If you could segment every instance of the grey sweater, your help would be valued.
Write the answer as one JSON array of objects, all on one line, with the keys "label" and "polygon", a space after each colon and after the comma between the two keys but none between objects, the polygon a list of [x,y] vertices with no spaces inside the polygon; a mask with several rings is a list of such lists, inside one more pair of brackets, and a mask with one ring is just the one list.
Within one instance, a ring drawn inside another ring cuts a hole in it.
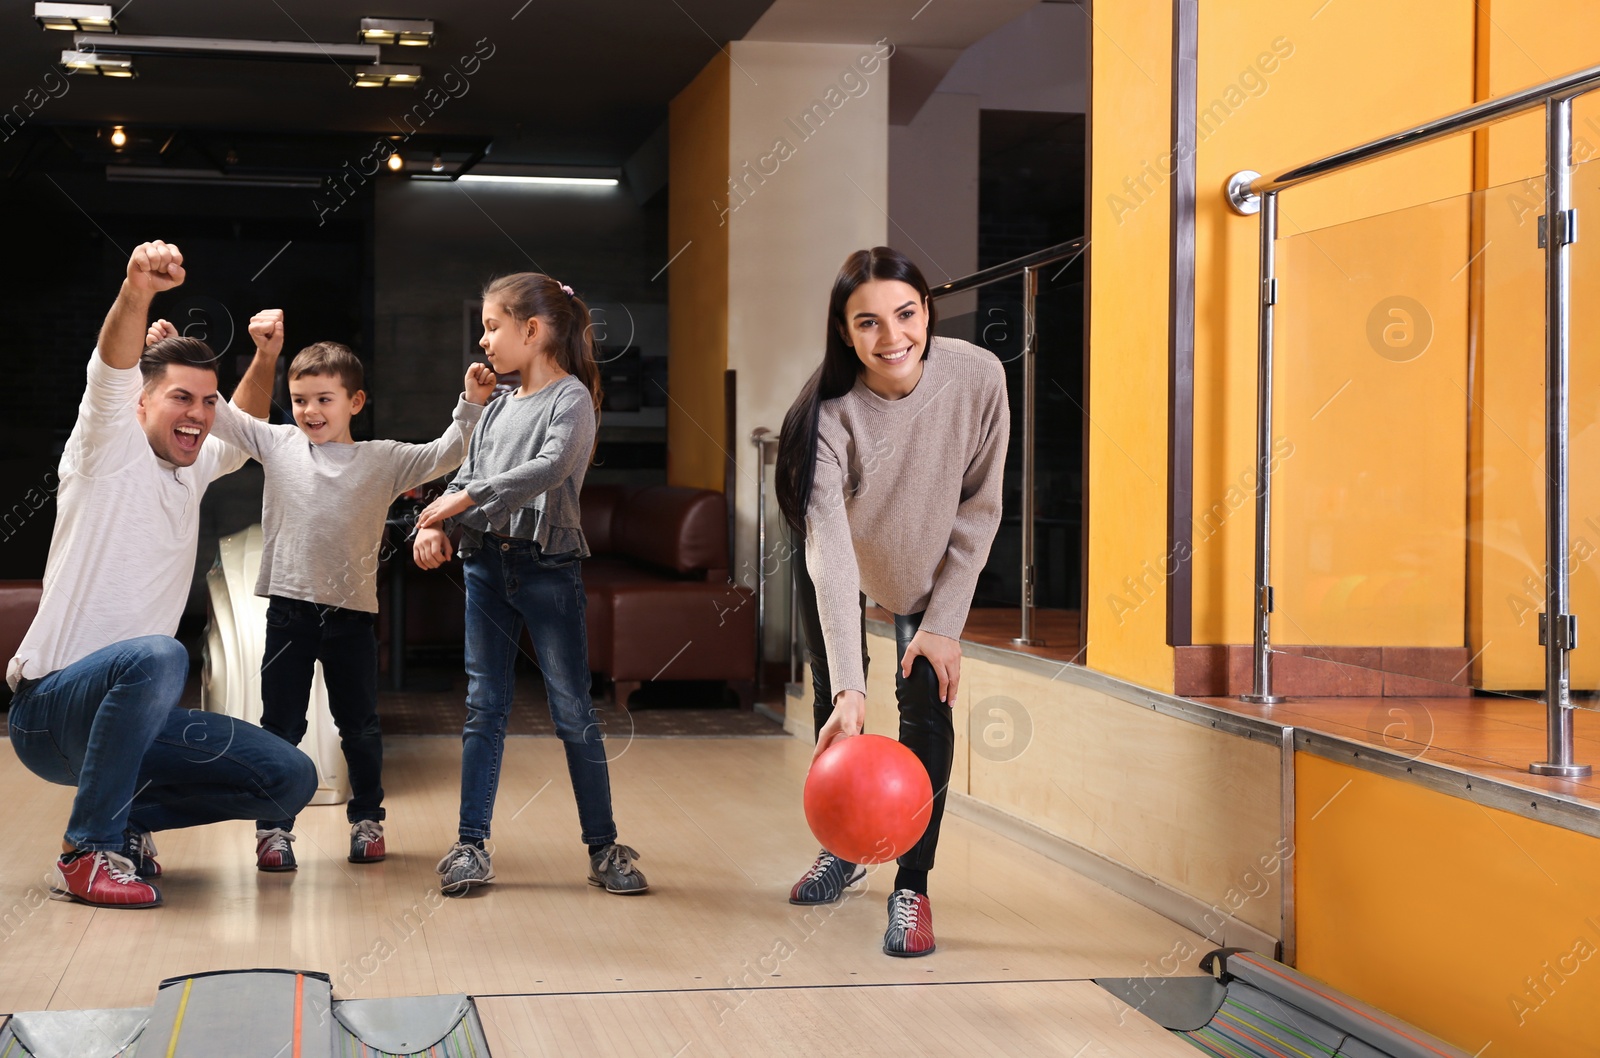
[{"label": "grey sweater", "polygon": [[477,504],[451,519],[464,530],[459,547],[464,555],[480,547],[484,532],[537,542],[546,554],[573,553],[578,559],[590,555],[580,523],[579,494],[595,444],[597,421],[590,392],[575,375],[566,375],[525,398],[512,394],[490,401],[466,459],[447,491],[465,490]]},{"label": "grey sweater", "polygon": [[263,546],[255,594],[262,596],[276,595],[341,608],[377,613],[376,577],[385,520],[391,502],[399,495],[459,466],[484,407],[459,399],[452,420],[440,438],[424,445],[385,440],[312,444],[296,425],[270,425],[220,401],[213,432],[260,461],[264,467]]},{"label": "grey sweater", "polygon": [[959,639],[999,521],[1009,422],[1004,370],[993,354],[968,342],[935,336],[932,340],[917,387],[902,399],[888,400],[872,392],[860,378],[845,396],[822,402],[814,481],[806,516],[806,563],[815,584],[833,691],[867,691],[860,652],[859,592],[900,616],[924,612],[921,629]]}]

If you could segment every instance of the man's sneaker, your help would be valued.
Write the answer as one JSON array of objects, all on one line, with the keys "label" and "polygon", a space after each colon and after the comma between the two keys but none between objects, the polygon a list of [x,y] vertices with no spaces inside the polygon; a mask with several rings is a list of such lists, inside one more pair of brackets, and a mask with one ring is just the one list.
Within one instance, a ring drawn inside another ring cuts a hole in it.
[{"label": "man's sneaker", "polygon": [[640,854],[629,846],[613,843],[590,855],[589,885],[605,888],[608,892],[622,894],[642,893],[648,889],[646,878],[634,865],[633,861],[640,858]]},{"label": "man's sneaker", "polygon": [[349,863],[370,863],[382,861],[387,857],[382,823],[375,820],[361,820],[351,826]]},{"label": "man's sneaker", "polygon": [[901,889],[894,892],[888,899],[889,924],[884,937],[883,951],[890,956],[909,957],[926,955],[935,951],[935,940],[932,927],[931,905],[928,897],[908,889]]},{"label": "man's sneaker", "polygon": [[74,901],[97,907],[144,908],[159,906],[162,902],[161,894],[156,887],[138,878],[132,861],[117,852],[98,851],[81,853],[68,862],[63,858],[54,865],[50,896],[54,899]]},{"label": "man's sneaker", "polygon": [[458,841],[436,866],[436,870],[440,877],[440,891],[446,895],[456,896],[465,894],[472,888],[488,884],[494,880],[490,856],[487,851],[467,842]]},{"label": "man's sneaker", "polygon": [[274,829],[257,830],[256,863],[258,870],[270,872],[281,872],[292,871],[297,868],[297,863],[290,843],[295,840],[295,835],[288,830],[273,828]]},{"label": "man's sneaker", "polygon": [[789,899],[792,904],[803,905],[816,905],[830,903],[839,899],[843,891],[865,877],[867,868],[841,859],[823,849],[810,868],[792,888]]},{"label": "man's sneaker", "polygon": [[156,859],[157,851],[150,833],[130,827],[125,832],[125,843],[122,855],[134,864],[136,873],[141,879],[151,879],[161,877],[162,869]]}]

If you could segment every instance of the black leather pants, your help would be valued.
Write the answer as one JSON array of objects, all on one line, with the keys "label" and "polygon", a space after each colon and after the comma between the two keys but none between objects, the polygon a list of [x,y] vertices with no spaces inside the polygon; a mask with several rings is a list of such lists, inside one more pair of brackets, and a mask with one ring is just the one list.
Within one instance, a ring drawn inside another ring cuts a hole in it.
[{"label": "black leather pants", "polygon": [[[939,699],[938,679],[926,657],[915,658],[909,679],[902,674],[899,665],[924,616],[920,614],[894,616],[897,652],[896,696],[899,713],[899,741],[913,751],[927,770],[935,794],[929,827],[915,846],[897,861],[901,867],[928,872],[933,866],[953,760],[954,736],[952,709]],[[799,615],[812,671],[814,726],[818,733],[833,713],[833,695],[815,588],[806,569],[803,541],[797,540],[794,556]],[[865,600],[862,596],[861,652],[864,672],[868,663],[865,623]]]}]

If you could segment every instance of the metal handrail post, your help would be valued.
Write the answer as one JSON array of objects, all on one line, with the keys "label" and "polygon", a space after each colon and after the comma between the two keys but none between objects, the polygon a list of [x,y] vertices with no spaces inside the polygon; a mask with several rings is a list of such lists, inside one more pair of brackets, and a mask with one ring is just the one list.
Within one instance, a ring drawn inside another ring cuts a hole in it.
[{"label": "metal handrail post", "polygon": [[1271,580],[1271,463],[1272,459],[1274,308],[1277,298],[1277,280],[1275,274],[1275,246],[1277,235],[1278,192],[1269,192],[1261,196],[1260,221],[1260,279],[1258,321],[1258,406],[1255,565],[1255,608],[1252,693],[1241,695],[1241,701],[1267,705],[1283,702],[1283,696],[1273,694],[1271,686],[1270,627],[1273,599]]},{"label": "metal handrail post", "polygon": [[769,446],[774,459],[777,439],[766,427],[758,427],[752,432],[751,439],[758,451],[757,474],[757,541],[755,603],[755,683],[758,697],[764,690],[765,650],[764,646],[765,624],[765,594],[767,546],[766,469],[769,459]]},{"label": "metal handrail post", "polygon": [[1033,646],[1045,645],[1033,633],[1036,576],[1034,520],[1035,514],[1035,453],[1037,342],[1035,309],[1038,286],[1038,267],[1030,265],[1023,270],[1023,363],[1024,369],[1021,540],[1021,626],[1019,636],[1012,640],[1013,644]]},{"label": "metal handrail post", "polygon": [[1570,613],[1568,554],[1569,449],[1569,349],[1571,274],[1570,246],[1576,237],[1576,215],[1572,208],[1571,96],[1551,99],[1546,103],[1547,167],[1544,227],[1545,244],[1546,376],[1546,607],[1539,626],[1546,659],[1547,759],[1530,765],[1531,773],[1575,777],[1591,774],[1591,766],[1573,763],[1574,736],[1570,689],[1570,651],[1576,647],[1576,617]]}]

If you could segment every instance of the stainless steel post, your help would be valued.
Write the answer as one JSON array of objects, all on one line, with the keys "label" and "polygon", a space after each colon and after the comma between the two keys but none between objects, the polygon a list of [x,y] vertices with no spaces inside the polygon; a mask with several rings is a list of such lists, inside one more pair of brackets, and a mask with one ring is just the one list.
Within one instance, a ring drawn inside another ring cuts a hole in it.
[{"label": "stainless steel post", "polygon": [[1038,267],[1030,266],[1023,270],[1023,337],[1024,377],[1022,463],[1021,555],[1022,590],[1020,635],[1011,641],[1019,645],[1045,645],[1033,632],[1033,615],[1036,579],[1034,519],[1035,515],[1035,444],[1037,345],[1035,308],[1038,285]]},{"label": "stainless steel post", "polygon": [[1569,434],[1568,404],[1571,262],[1569,248],[1576,238],[1576,214],[1572,208],[1571,121],[1571,96],[1547,100],[1547,164],[1545,215],[1546,411],[1546,606],[1539,625],[1546,654],[1547,760],[1529,765],[1532,773],[1573,777],[1590,775],[1592,767],[1573,762],[1573,719],[1571,710],[1569,652],[1576,647],[1576,617],[1570,613],[1568,556]]},{"label": "stainless steel post", "polygon": [[1256,617],[1254,630],[1252,693],[1240,696],[1246,702],[1271,705],[1283,701],[1283,696],[1273,694],[1271,687],[1270,625],[1273,606],[1273,591],[1270,580],[1271,540],[1271,496],[1270,481],[1273,437],[1272,431],[1274,308],[1277,298],[1277,280],[1275,276],[1275,247],[1277,227],[1278,192],[1262,194],[1260,214],[1260,277],[1258,331],[1258,408],[1255,567],[1255,601]]},{"label": "stainless steel post", "polygon": [[764,690],[765,651],[764,646],[765,624],[765,592],[767,549],[766,467],[769,461],[769,445],[774,459],[777,439],[766,427],[758,427],[752,432],[751,440],[757,449],[757,545],[755,598],[756,618],[755,645],[756,689],[758,697]]}]

